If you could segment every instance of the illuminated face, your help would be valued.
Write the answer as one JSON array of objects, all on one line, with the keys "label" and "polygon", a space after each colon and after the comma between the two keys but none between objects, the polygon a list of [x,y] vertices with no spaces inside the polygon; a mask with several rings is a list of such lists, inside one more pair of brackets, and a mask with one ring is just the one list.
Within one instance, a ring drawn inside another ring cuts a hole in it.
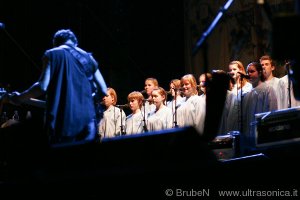
[{"label": "illuminated face", "polygon": [[263,69],[263,73],[266,80],[269,80],[267,79],[271,76],[272,78],[272,71],[275,70],[275,66],[273,66],[271,65],[271,61],[269,60],[262,60],[260,63]]},{"label": "illuminated face", "polygon": [[250,78],[249,81],[253,86],[254,87],[256,87],[260,79],[259,74],[259,73],[256,68],[252,65],[250,65],[249,67],[248,65],[247,72]]},{"label": "illuminated face", "polygon": [[184,96],[189,97],[191,97],[193,94],[193,89],[191,83],[190,84],[189,80],[185,79],[182,83],[183,91]]},{"label": "illuminated face", "polygon": [[109,93],[107,93],[107,95],[103,97],[103,102],[107,109],[110,105],[113,105],[114,101],[114,97]]},{"label": "illuminated face", "polygon": [[152,97],[154,105],[156,105],[157,108],[161,106],[161,103],[162,105],[165,99],[165,97],[159,93],[159,90],[154,90],[152,93]]},{"label": "illuminated face", "polygon": [[170,87],[171,94],[174,98],[175,94],[175,89],[174,91],[175,87],[174,83],[170,83],[169,87]]},{"label": "illuminated face", "polygon": [[137,110],[139,110],[140,109],[138,100],[136,99],[131,99],[129,103],[130,107],[130,108],[134,114]]},{"label": "illuminated face", "polygon": [[156,87],[153,82],[154,81],[148,80],[145,81],[145,85],[144,89],[145,89],[147,94],[149,95],[147,96],[151,96],[152,91],[156,88]]},{"label": "illuminated face", "polygon": [[206,88],[205,84],[206,84],[205,74],[202,74],[199,79],[200,87],[201,91],[205,94],[206,92]]},{"label": "illuminated face", "polygon": [[240,70],[238,67],[238,64],[230,64],[229,67],[229,73],[233,79],[235,79],[239,78],[240,75],[237,73],[241,71]]}]

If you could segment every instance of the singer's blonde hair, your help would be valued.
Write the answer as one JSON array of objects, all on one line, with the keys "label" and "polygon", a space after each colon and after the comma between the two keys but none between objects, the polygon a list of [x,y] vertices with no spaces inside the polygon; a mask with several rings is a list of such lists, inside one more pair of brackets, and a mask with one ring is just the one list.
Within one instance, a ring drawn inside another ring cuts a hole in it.
[{"label": "singer's blonde hair", "polygon": [[134,92],[129,93],[127,98],[128,100],[128,104],[131,100],[135,100],[135,98],[138,102],[139,106],[140,109],[142,106],[142,102],[143,104],[144,97],[141,92],[136,91],[132,91]]},{"label": "singer's blonde hair", "polygon": [[159,85],[157,79],[155,78],[149,77],[151,78],[148,78],[144,81],[146,82],[147,81],[151,81],[155,87],[158,87]]}]

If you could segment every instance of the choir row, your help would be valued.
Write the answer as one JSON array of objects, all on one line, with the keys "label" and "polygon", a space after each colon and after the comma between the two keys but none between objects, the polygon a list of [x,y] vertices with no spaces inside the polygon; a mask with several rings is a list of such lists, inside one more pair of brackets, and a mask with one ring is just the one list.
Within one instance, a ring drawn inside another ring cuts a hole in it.
[{"label": "choir row", "polygon": [[[167,102],[167,93],[163,88],[159,87],[158,82],[155,78],[147,78],[145,81],[145,90],[147,97],[145,98],[142,93],[137,91],[131,92],[128,96],[128,106],[131,110],[131,114],[127,116],[123,110],[122,106],[117,106],[117,94],[113,88],[108,88],[107,95],[103,99],[103,103],[106,108],[103,117],[98,126],[101,137],[112,137],[123,134],[133,134],[159,130],[177,127],[194,126],[200,134],[203,134],[206,109],[206,87],[212,77],[210,73],[206,73],[199,76],[199,84],[201,91],[201,96],[198,92],[197,83],[195,76],[191,74],[184,75],[181,79],[173,79],[170,83],[170,92],[173,98]],[[219,129],[219,134],[223,134],[232,131],[239,131],[243,136],[246,145],[253,145],[255,134],[255,114],[265,112],[299,106],[300,102],[295,99],[290,82],[287,75],[281,78],[277,78],[273,74],[275,67],[274,63],[270,56],[266,55],[260,58],[259,62],[250,62],[245,69],[243,63],[239,61],[233,61],[229,63],[229,71],[230,81]]]}]

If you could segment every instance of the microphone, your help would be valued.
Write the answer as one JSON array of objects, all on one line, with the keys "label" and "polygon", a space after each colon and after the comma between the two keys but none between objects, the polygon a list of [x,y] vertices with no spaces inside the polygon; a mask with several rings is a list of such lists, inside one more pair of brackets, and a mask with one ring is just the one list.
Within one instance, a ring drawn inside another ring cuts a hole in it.
[{"label": "microphone", "polygon": [[5,28],[5,24],[0,22],[0,29],[4,29]]},{"label": "microphone", "polygon": [[233,74],[229,72],[225,72],[224,70],[212,70],[212,73],[224,73],[230,76],[233,76]]},{"label": "microphone", "polygon": [[289,61],[286,61],[285,65],[285,69],[288,69],[295,64],[295,61],[293,60]]},{"label": "microphone", "polygon": [[239,73],[242,78],[250,79],[250,76],[242,73],[240,72],[236,72]]},{"label": "microphone", "polygon": [[121,108],[129,108],[129,104],[126,104],[122,105],[115,105],[116,107]]},{"label": "microphone", "polygon": [[143,102],[147,102],[152,103],[154,101],[151,99],[143,99]]},{"label": "microphone", "polygon": [[141,90],[143,91],[139,91],[141,92],[139,93],[146,94],[146,90]]}]

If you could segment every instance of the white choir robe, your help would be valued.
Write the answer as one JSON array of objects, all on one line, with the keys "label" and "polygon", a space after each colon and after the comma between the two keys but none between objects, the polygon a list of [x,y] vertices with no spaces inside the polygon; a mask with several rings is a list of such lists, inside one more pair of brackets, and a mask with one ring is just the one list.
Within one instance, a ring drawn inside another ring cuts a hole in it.
[{"label": "white choir robe", "polygon": [[[279,109],[284,109],[289,108],[289,94],[288,75],[286,75],[279,79],[280,91],[281,95],[280,96],[280,104],[278,105]],[[293,85],[291,81],[290,87],[290,91],[291,105],[290,107],[296,107],[300,106],[300,101],[296,100],[294,94],[293,89]]]},{"label": "white choir robe", "polygon": [[170,101],[168,101],[166,106],[172,109],[173,117],[172,116],[173,126],[171,127],[175,127],[175,120],[177,125],[177,108],[185,101],[185,97],[177,96],[176,101],[176,107],[175,105],[175,101],[174,99]]},{"label": "white choir robe", "polygon": [[246,84],[241,88],[243,89],[238,88],[240,89],[237,88],[237,84],[234,85],[231,91],[234,95],[239,97],[240,99],[240,95],[242,91],[243,96],[246,96],[244,95],[252,90],[252,88],[253,88],[251,83],[250,82],[246,82]]},{"label": "white choir robe", "polygon": [[281,106],[282,102],[281,104],[282,95],[284,95],[280,92],[282,92],[281,86],[282,87],[280,83],[280,79],[276,77],[274,77],[269,81],[265,81],[265,83],[273,87],[273,89],[274,89],[277,100],[277,103],[278,109],[281,109],[282,105]]},{"label": "white choir robe", "polygon": [[[122,109],[122,116],[121,113],[121,109],[111,105],[108,109],[104,111],[103,116],[103,117],[100,122],[98,128],[98,133],[101,137],[102,138],[109,138],[121,135],[121,124],[123,127],[125,126],[126,116],[125,112]],[[122,122],[121,120],[122,117]]]},{"label": "white choir robe", "polygon": [[[241,125],[242,111],[243,113],[242,106],[242,102],[246,94],[250,92],[252,89],[252,84],[248,82],[242,87],[242,90],[239,89],[239,90],[232,91],[233,96],[232,96],[229,109],[228,108],[227,124],[227,128],[226,132],[235,131],[241,131]],[[241,90],[242,92],[242,99],[241,96]]]},{"label": "white choir robe", "polygon": [[[140,133],[144,132],[144,118],[142,113],[141,111],[134,114],[131,114],[127,116],[125,124],[126,135],[128,135]],[[146,118],[145,119],[146,121]]]},{"label": "white choir robe", "polygon": [[141,110],[142,114],[146,116],[146,119],[150,114],[150,113],[154,112],[156,108],[156,107],[152,102],[151,104],[147,101],[146,101],[143,106],[142,106],[140,110]]},{"label": "white choir robe", "polygon": [[165,105],[157,111],[151,112],[149,115],[147,122],[147,127],[149,131],[155,131],[172,128],[173,121],[172,120],[172,115],[173,117],[172,110]]},{"label": "white choir robe", "polygon": [[177,118],[178,126],[181,127],[192,126],[197,130],[199,134],[203,134],[206,110],[206,103],[204,99],[197,95],[190,96],[192,97],[187,98],[185,102],[183,102],[181,106],[177,109]]},{"label": "white choir robe", "polygon": [[274,111],[278,109],[277,100],[276,94],[273,87],[270,86],[263,82],[263,83],[252,89],[252,91],[247,94],[244,98],[243,105],[243,128],[242,135],[245,140],[243,141],[245,141],[244,145],[249,145],[253,148],[254,143],[256,127],[255,120],[255,114],[260,113],[271,111]]},{"label": "white choir robe", "polygon": [[252,84],[248,82],[241,88],[243,89],[237,89],[237,85],[236,84],[234,85],[232,90],[231,91],[227,91],[226,101],[225,101],[222,115],[218,134],[225,134],[231,131],[240,131],[241,123],[241,96],[241,92],[243,97],[249,92],[252,90]]},{"label": "white choir robe", "polygon": [[225,100],[223,109],[221,118],[219,128],[218,135],[223,135],[228,132],[229,129],[227,127],[228,116],[230,108],[232,101],[232,97],[233,99],[235,95],[229,90],[228,89],[226,96],[226,100]]}]

